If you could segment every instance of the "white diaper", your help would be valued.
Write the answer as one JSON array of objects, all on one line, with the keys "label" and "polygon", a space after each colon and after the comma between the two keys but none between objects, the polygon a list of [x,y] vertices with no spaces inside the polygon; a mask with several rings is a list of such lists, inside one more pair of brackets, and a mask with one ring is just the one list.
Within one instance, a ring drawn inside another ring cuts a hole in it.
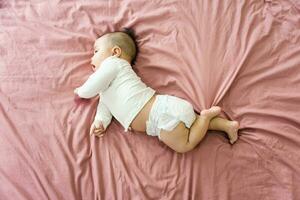
[{"label": "white diaper", "polygon": [[172,131],[180,122],[180,121],[184,122],[185,126],[188,128],[190,128],[196,118],[196,116],[192,104],[185,100],[174,96],[168,95],[157,95],[150,112],[148,121],[146,123],[146,134],[153,136],[157,136],[160,140],[160,133],[161,129],[168,131]]}]

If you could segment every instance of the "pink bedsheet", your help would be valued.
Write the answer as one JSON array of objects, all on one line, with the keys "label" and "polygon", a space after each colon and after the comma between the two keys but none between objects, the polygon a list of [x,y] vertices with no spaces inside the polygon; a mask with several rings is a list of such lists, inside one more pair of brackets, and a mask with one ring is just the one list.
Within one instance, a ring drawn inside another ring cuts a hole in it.
[{"label": "pink bedsheet", "polygon": [[[292,200],[300,199],[300,113],[300,3],[296,0],[217,1],[203,0],[155,0],[147,1],[133,0],[85,1],[35,0],[28,1],[14,0],[0,0],[0,199],[36,200],[45,199],[57,200],[128,199],[158,199],[249,200]],[[222,117],[239,121],[241,125],[240,138],[232,147],[221,133],[212,130],[196,149],[186,154],[176,154],[156,138],[138,134],[124,134],[122,126],[114,119],[104,138],[100,139],[89,136],[88,131],[95,113],[97,98],[87,101],[74,101],[73,89],[83,83],[92,72],[89,64],[94,40],[103,33],[116,30],[124,27],[133,27],[137,33],[140,49],[135,70],[145,83],[160,93],[174,95],[190,101],[197,112],[216,104],[223,108]]]}]

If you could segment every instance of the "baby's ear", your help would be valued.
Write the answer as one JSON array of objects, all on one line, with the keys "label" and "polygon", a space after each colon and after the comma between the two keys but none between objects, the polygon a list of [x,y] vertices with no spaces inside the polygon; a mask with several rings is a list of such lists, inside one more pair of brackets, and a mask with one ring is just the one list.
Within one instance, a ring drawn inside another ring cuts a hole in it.
[{"label": "baby's ear", "polygon": [[122,49],[118,46],[114,46],[112,49],[112,55],[115,56],[120,57],[122,53]]}]

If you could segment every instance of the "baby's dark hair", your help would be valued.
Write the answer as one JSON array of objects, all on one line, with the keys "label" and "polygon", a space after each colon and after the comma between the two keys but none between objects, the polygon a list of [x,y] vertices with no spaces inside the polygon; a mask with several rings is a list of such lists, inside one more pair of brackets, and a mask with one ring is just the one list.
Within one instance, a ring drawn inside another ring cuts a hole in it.
[{"label": "baby's dark hair", "polygon": [[136,59],[139,52],[139,48],[137,42],[137,37],[134,30],[131,28],[126,28],[126,27],[120,32],[126,33],[129,37],[130,35],[130,37],[134,43],[135,48],[135,52],[134,55],[132,55],[131,65],[134,65],[136,63]]},{"label": "baby's dark hair", "polygon": [[[136,37],[135,32],[132,28],[122,28],[122,30],[121,31],[117,31],[107,34],[109,35],[109,39],[111,43],[111,46],[118,45],[126,55],[130,57],[131,61],[131,65],[133,65],[136,63],[136,59],[139,51],[136,39],[137,39],[137,35]],[[117,33],[123,33],[121,34],[115,34]]]}]

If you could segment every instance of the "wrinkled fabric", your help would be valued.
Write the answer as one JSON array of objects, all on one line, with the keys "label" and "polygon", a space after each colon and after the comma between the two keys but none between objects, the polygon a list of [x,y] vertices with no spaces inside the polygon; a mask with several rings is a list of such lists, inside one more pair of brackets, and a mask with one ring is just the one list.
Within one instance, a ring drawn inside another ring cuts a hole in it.
[{"label": "wrinkled fabric", "polygon": [[[300,136],[300,90],[300,3],[296,0],[210,1],[183,0],[153,1],[127,0],[88,1],[34,0],[1,0],[0,6],[0,199],[49,199],[53,200],[72,199],[76,200],[87,199],[202,199],[239,200],[244,199],[285,200],[300,199],[300,156],[299,152]],[[131,27],[135,29],[140,50],[134,70],[146,84],[161,94],[173,95],[188,100],[197,112],[215,105],[222,106],[222,117],[240,122],[239,140],[231,146],[222,132],[210,131],[201,143],[193,151],[179,155],[154,137],[136,133],[126,134],[121,126],[114,118],[103,138],[89,137],[89,128],[93,120],[98,102],[98,98],[87,100],[74,99],[73,89],[81,85],[92,72],[90,64],[94,40],[104,33],[119,30],[123,27]]]}]

